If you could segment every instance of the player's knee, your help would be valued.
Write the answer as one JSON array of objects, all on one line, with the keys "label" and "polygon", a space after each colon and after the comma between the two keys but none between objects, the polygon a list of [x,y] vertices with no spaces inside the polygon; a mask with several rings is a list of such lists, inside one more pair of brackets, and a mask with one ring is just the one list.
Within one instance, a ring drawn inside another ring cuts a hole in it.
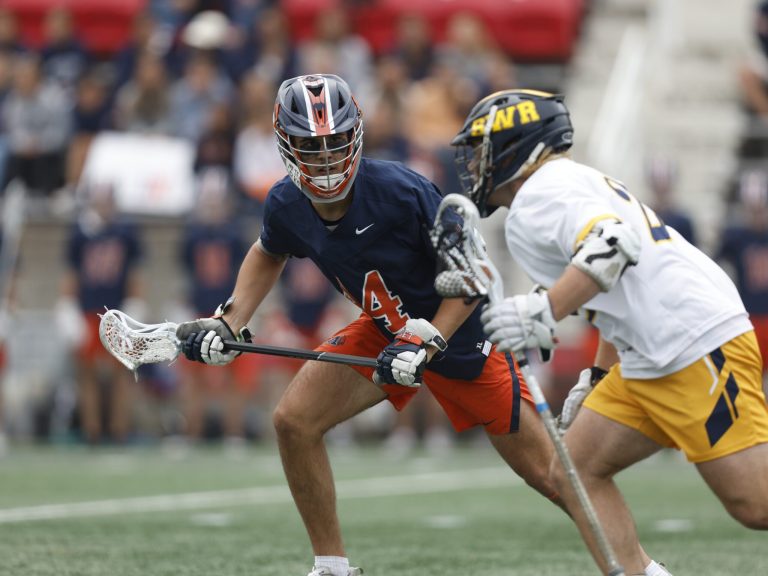
[{"label": "player's knee", "polygon": [[553,487],[558,493],[562,493],[565,484],[567,484],[568,480],[561,462],[560,462],[559,458],[553,458],[550,464],[549,471],[549,479]]},{"label": "player's knee", "polygon": [[307,433],[305,422],[293,412],[278,405],[273,414],[273,425],[278,437],[285,440],[301,437]]},{"label": "player's knee", "polygon": [[759,503],[748,501],[742,501],[727,505],[727,509],[731,516],[743,525],[748,528],[756,530],[768,530],[768,502]]}]

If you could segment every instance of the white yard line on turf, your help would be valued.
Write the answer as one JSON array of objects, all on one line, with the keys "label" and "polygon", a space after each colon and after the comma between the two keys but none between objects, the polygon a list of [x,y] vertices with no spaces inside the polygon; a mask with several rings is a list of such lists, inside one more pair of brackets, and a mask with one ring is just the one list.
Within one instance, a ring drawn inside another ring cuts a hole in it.
[{"label": "white yard line on turf", "polygon": [[[234,506],[285,503],[292,500],[286,485],[279,485],[237,490],[215,491],[103,500],[0,509],[0,524],[45,520],[138,513],[189,510]],[[507,468],[495,467],[482,469],[428,473],[378,478],[338,481],[336,485],[338,499],[367,498],[445,492],[519,485],[523,481]]]}]

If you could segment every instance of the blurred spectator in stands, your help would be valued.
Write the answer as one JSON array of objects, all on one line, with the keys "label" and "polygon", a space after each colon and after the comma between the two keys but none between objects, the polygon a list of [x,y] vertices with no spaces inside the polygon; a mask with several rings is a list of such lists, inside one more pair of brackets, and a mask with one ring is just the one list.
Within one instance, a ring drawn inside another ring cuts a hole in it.
[{"label": "blurred spectator in stands", "polygon": [[484,71],[485,83],[480,91],[489,94],[499,91],[517,87],[518,85],[516,70],[513,62],[507,55],[499,51],[494,51],[487,56],[484,62]]},{"label": "blurred spectator in stands", "polygon": [[[18,261],[21,238],[7,233],[9,231],[0,228],[0,384],[5,384],[7,363],[7,341],[17,308],[17,300],[18,274],[19,268]],[[0,385],[0,459],[8,453],[8,439],[6,435],[6,427],[4,397],[4,386]],[[4,223],[8,221],[8,211],[15,207],[8,207],[9,198],[13,197],[12,203],[20,198],[7,190],[2,213]],[[22,201],[15,205],[22,211],[24,207]],[[17,234],[23,234],[23,227],[20,223]],[[17,216],[23,220],[23,213]]]},{"label": "blurred spectator in stands", "polygon": [[[209,169],[197,176],[199,192],[193,218],[186,224],[181,250],[182,263],[189,277],[189,303],[199,317],[208,317],[232,295],[239,266],[249,247],[237,222],[232,220],[233,208],[228,176],[225,171]],[[207,411],[214,401],[221,401],[223,434],[229,443],[237,443],[243,438],[244,388],[238,384],[238,366],[233,363],[220,370],[189,361],[182,357],[179,362],[183,378],[180,391],[188,438],[198,440],[204,437]]]},{"label": "blurred spectator in stands", "polygon": [[324,57],[333,64],[334,72],[345,79],[355,93],[365,89],[373,78],[373,62],[370,48],[364,39],[350,30],[348,10],[340,6],[320,11],[315,22],[313,39],[305,42],[299,47],[300,63],[300,74],[319,73],[328,73],[318,68],[313,52],[319,49],[328,54]]},{"label": "blurred spectator in stands", "polygon": [[73,24],[71,12],[66,8],[62,6],[53,8],[47,12],[44,24],[44,41],[41,51],[44,75],[46,79],[57,83],[65,92],[72,102],[74,100],[77,84],[89,64],[89,57],[86,51],[77,38]]},{"label": "blurred spectator in stands", "polygon": [[272,115],[276,91],[276,85],[268,78],[252,72],[244,77],[241,88],[241,101],[242,113],[239,132],[236,137],[234,153],[234,177],[246,200],[246,210],[260,217],[263,204],[269,189],[274,183],[285,175],[285,168],[276,146],[272,120]]},{"label": "blurred spectator in stands", "polygon": [[13,85],[2,106],[2,119],[8,138],[9,155],[5,182],[18,177],[31,191],[47,194],[61,187],[64,182],[64,156],[67,142],[71,129],[71,111],[64,93],[57,85],[42,81],[40,60],[36,55],[26,53],[16,56],[13,69]]},{"label": "blurred spectator in stands", "polygon": [[690,216],[678,207],[675,202],[674,193],[677,180],[677,164],[665,156],[654,156],[647,161],[645,173],[647,182],[651,195],[648,203],[665,225],[675,228],[690,244],[696,245],[696,239],[693,222]]},{"label": "blurred spectator in stands", "polygon": [[285,16],[278,7],[270,7],[265,9],[253,23],[249,34],[245,40],[238,62],[242,69],[239,70],[238,79],[248,72],[268,80],[276,86],[285,79],[298,76],[298,53],[291,39]]},{"label": "blurred spectator in stands", "polygon": [[225,171],[228,179],[232,178],[235,136],[235,131],[233,115],[230,104],[224,103],[217,103],[211,109],[204,129],[198,142],[194,164],[194,170],[199,173],[207,169],[214,168]]},{"label": "blurred spectator in stands", "polygon": [[174,57],[175,63],[183,68],[194,55],[199,52],[205,53],[215,64],[220,71],[228,76],[230,80],[236,81],[243,66],[239,61],[242,48],[242,40],[238,32],[237,27],[233,26],[225,14],[219,11],[207,10],[196,14],[185,27],[181,35],[181,42],[177,47]]},{"label": "blurred spectator in stands", "polygon": [[2,115],[3,106],[6,99],[12,88],[13,80],[13,71],[15,56],[13,52],[7,52],[0,50],[0,187],[6,180],[6,171],[9,153],[9,144],[7,132]]},{"label": "blurred spectator in stands", "polygon": [[229,0],[229,4],[228,13],[235,29],[232,33],[236,33],[242,46],[252,34],[254,25],[262,19],[265,11],[269,10],[272,5],[277,3],[273,0]]},{"label": "blurred spectator in stands", "polygon": [[62,282],[60,299],[57,305],[57,327],[73,347],[77,372],[80,427],[84,438],[91,444],[99,443],[104,437],[105,422],[112,442],[125,442],[131,431],[135,393],[133,376],[106,351],[99,341],[99,313],[106,308],[118,308],[140,321],[145,315],[142,280],[139,273],[141,250],[138,230],[118,215],[112,187],[93,183],[85,185],[82,195],[84,205],[70,233],[67,249],[68,269]]},{"label": "blurred spectator in stands", "polygon": [[205,52],[195,52],[190,58],[185,67],[184,76],[172,85],[170,97],[171,107],[171,129],[173,134],[186,139],[196,146],[205,128],[205,125],[214,107],[221,104],[228,105],[233,95],[233,86],[229,79],[219,70],[212,55]]},{"label": "blurred spectator in stands", "polygon": [[439,60],[434,66],[430,75],[421,81],[413,83],[406,99],[407,112],[406,116],[409,120],[408,132],[414,144],[423,149],[432,150],[446,146],[461,127],[465,114],[471,107],[473,99],[477,99],[480,93],[477,86],[470,78],[462,76],[446,60]]},{"label": "blurred spectator in stands", "polygon": [[740,213],[736,220],[724,230],[716,258],[727,263],[755,329],[764,363],[764,375],[768,373],[768,295],[768,172],[761,170],[747,170],[741,176],[739,182]]},{"label": "blurred spectator in stands", "polygon": [[396,42],[391,54],[403,62],[408,78],[412,80],[420,80],[426,77],[430,72],[434,63],[435,53],[433,46],[432,35],[429,22],[424,16],[414,13],[405,13],[398,19]]},{"label": "blurred spectator in stands", "polygon": [[171,116],[171,100],[169,83],[164,62],[160,56],[150,52],[143,52],[139,57],[132,78],[118,90],[115,101],[113,123],[116,128],[123,131],[151,134],[170,134],[172,129]]},{"label": "blurred spectator in stands", "polygon": [[739,69],[739,75],[742,98],[746,114],[740,152],[741,157],[764,158],[768,153],[768,0],[761,0],[756,6],[754,17],[754,28],[755,36],[751,49]]},{"label": "blurred spectator in stands", "polygon": [[393,55],[385,55],[380,58],[376,67],[376,75],[368,90],[360,92],[359,101],[362,109],[370,111],[365,118],[365,144],[368,157],[406,162],[410,159],[410,148],[408,140],[403,134],[404,118],[406,107],[406,99],[410,84],[403,61]]},{"label": "blurred spectator in stands", "polygon": [[135,16],[132,27],[132,36],[126,44],[114,58],[115,76],[114,85],[117,90],[134,77],[136,69],[143,54],[148,53],[158,57],[165,58],[170,48],[170,37],[163,34],[149,10],[140,12]]},{"label": "blurred spectator in stands", "polygon": [[16,16],[11,10],[4,8],[0,8],[0,53],[8,53],[12,55],[26,50],[26,48],[19,38],[18,29],[18,25]]},{"label": "blurred spectator in stands", "polygon": [[453,152],[447,144],[461,128],[466,114],[480,95],[477,84],[469,78],[461,76],[448,60],[438,59],[433,68],[431,75],[420,81],[413,83],[406,99],[407,107],[404,117],[408,119],[407,135],[412,148],[411,161],[412,167],[435,182],[445,194],[460,190],[455,174],[454,157]]},{"label": "blurred spectator in stands", "polygon": [[97,69],[93,69],[85,74],[79,81],[75,105],[72,115],[72,135],[67,152],[65,177],[66,181],[65,187],[55,199],[53,209],[63,214],[74,208],[74,192],[77,183],[80,179],[90,145],[96,135],[103,130],[109,129],[111,125],[111,113],[109,97],[110,85],[104,74]]},{"label": "blurred spectator in stands", "polygon": [[488,60],[500,52],[499,48],[485,22],[477,15],[467,12],[456,12],[448,21],[445,41],[437,48],[437,57],[442,61],[443,65],[452,69],[459,77],[471,79],[477,86],[481,93],[488,93],[488,86],[489,82],[487,64]]}]

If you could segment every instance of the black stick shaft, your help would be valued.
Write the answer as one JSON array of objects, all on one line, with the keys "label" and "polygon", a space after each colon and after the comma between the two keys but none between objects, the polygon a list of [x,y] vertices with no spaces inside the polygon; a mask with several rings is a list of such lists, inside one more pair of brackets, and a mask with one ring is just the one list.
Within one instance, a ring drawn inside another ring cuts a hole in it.
[{"label": "black stick shaft", "polygon": [[363,366],[377,368],[377,359],[365,357],[327,352],[321,352],[310,350],[295,349],[226,340],[224,343],[225,350],[237,351],[303,359],[328,362],[349,365]]}]

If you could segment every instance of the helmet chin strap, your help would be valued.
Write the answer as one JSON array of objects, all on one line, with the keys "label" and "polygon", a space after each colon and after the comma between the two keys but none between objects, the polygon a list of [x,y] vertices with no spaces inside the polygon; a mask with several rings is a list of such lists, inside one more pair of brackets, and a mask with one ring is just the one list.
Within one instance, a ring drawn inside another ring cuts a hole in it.
[{"label": "helmet chin strap", "polygon": [[321,176],[311,177],[312,183],[316,186],[325,190],[330,190],[334,188],[342,181],[344,177],[344,173],[339,174],[330,174]]},{"label": "helmet chin strap", "polygon": [[532,151],[528,158],[512,176],[507,180],[499,184],[499,186],[520,177],[522,175],[537,161],[547,146],[543,142],[539,142]]}]

